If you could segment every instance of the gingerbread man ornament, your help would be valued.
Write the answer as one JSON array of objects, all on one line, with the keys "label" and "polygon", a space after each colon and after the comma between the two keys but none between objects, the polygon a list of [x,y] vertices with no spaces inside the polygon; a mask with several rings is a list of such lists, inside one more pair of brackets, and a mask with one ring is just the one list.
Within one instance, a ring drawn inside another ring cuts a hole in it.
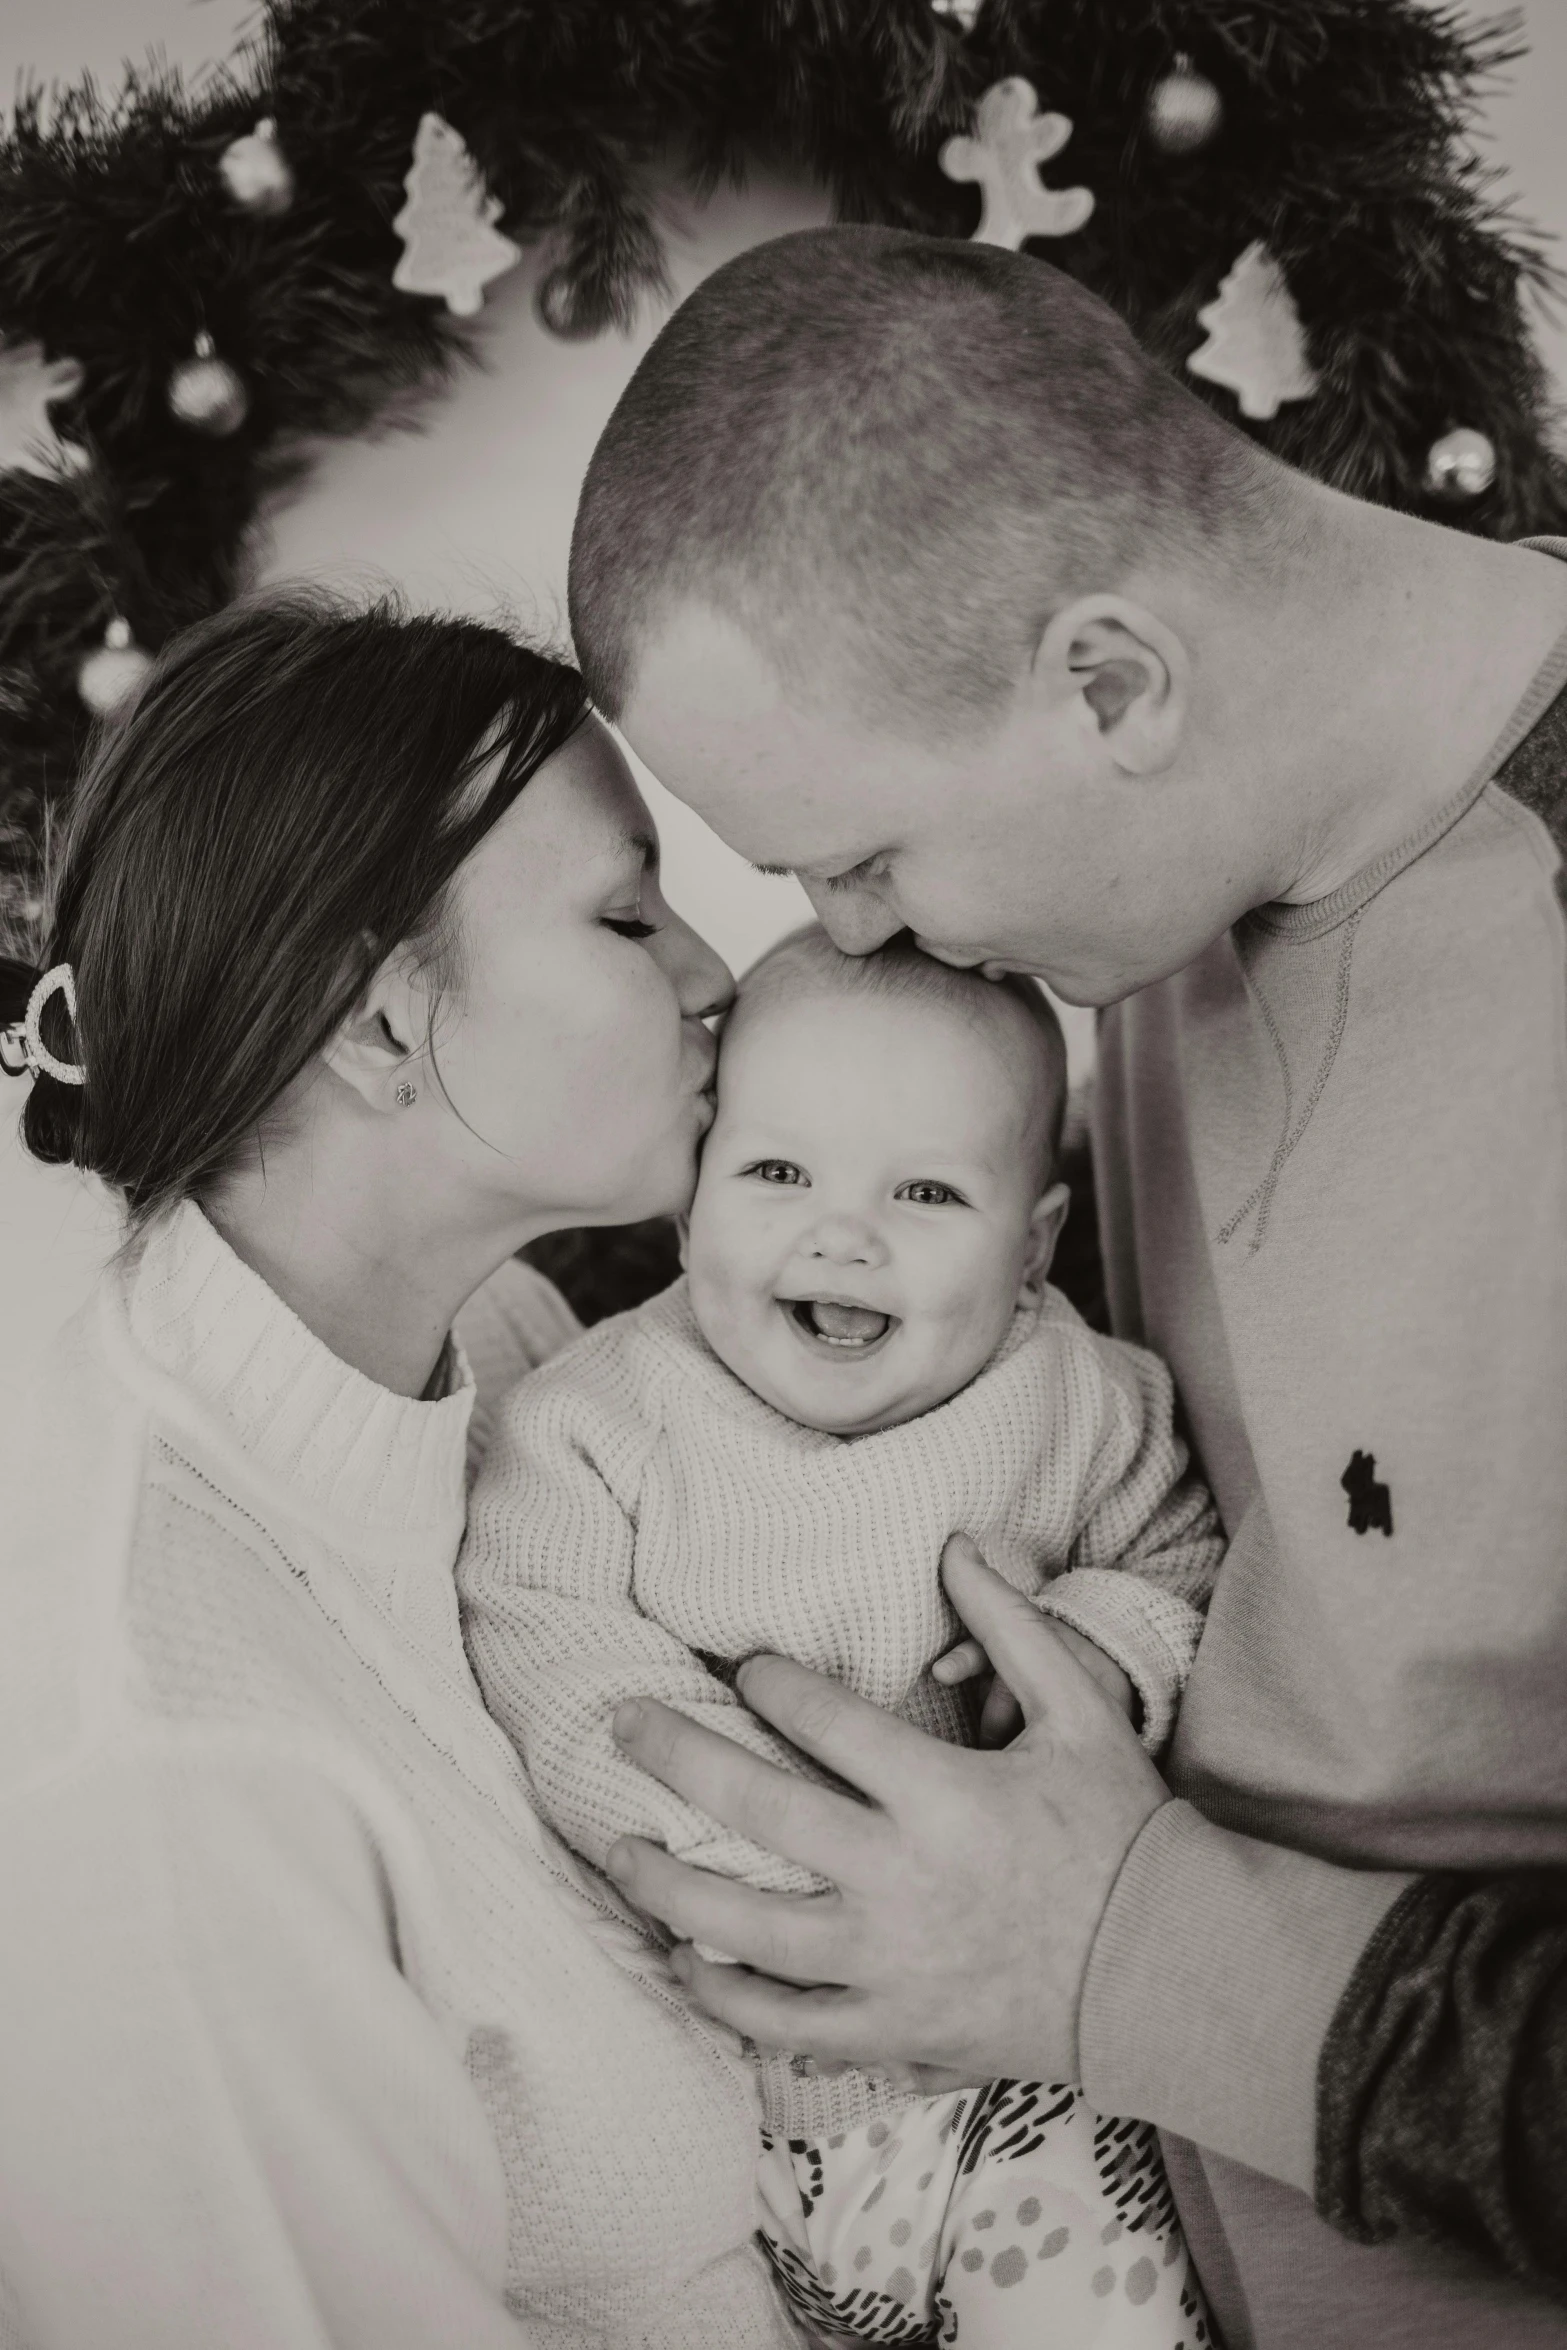
[{"label": "gingerbread man ornament", "polygon": [[994,85],[982,96],[976,112],[974,136],[956,136],[945,143],[939,156],[942,169],[953,181],[978,183],[982,191],[982,214],[973,239],[1016,249],[1030,236],[1068,236],[1083,226],[1094,211],[1095,197],[1087,187],[1051,190],[1040,183],[1039,167],[1062,149],[1071,137],[1072,121],[1058,113],[1039,113],[1036,91],[1026,79],[1014,75]]}]

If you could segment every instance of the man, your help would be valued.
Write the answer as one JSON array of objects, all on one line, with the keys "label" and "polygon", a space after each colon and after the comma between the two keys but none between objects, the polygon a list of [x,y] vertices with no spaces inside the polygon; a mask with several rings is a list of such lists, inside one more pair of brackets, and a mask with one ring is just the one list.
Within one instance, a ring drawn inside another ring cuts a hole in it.
[{"label": "man", "polygon": [[[1171,1360],[1231,1544],[1166,1768],[1175,1803],[1024,1608],[964,1557],[949,1562],[952,1596],[1025,1702],[1029,1731],[1002,1757],[938,1750],[776,1660],[749,1669],[746,1698],[872,1800],[791,1783],[651,1706],[624,1725],[633,1752],[702,1804],[837,1883],[837,1898],[806,1906],[699,1879],[643,1846],[620,1856],[638,1899],[759,1972],[688,1968],[706,2003],[756,2037],[833,2056],[1079,2079],[1095,2104],[1160,2122],[1189,2238],[1229,2345],[1567,2344],[1567,2314],[1450,2247],[1482,2242],[1537,2285],[1561,2258],[1499,2169],[1517,2148],[1509,2070],[1538,2027],[1539,1953],[1517,1974],[1518,1885],[1473,1894],[1409,1872],[1534,1869],[1567,1859],[1567,1016],[1558,857],[1567,763],[1567,566],[1350,501],[1278,466],[1147,360],[1108,309],[1037,261],[871,229],[784,238],[725,267],[668,324],[617,408],[589,470],[572,554],[572,624],[594,696],[654,770],[757,864],[796,870],[839,945],[863,953],[902,930],[949,961],[1039,974],[1071,1001],[1115,1006],[1102,1024],[1095,1143],[1115,1323]],[[1508,1975],[1500,2058],[1441,2051],[1475,1949]],[[1476,2139],[1452,2128],[1443,2101],[1481,2082],[1489,2119]]]}]

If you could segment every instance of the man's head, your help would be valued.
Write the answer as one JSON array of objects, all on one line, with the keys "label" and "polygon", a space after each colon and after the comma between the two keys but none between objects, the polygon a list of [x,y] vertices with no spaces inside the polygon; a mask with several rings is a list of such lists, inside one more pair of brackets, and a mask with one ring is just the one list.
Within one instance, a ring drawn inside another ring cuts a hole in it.
[{"label": "man's head", "polygon": [[721,1035],[716,1119],[706,1142],[685,1252],[694,1313],[714,1352],[766,1402],[804,1424],[849,1436],[897,1424],[942,1403],[979,1373],[1005,1335],[1023,1282],[1043,1279],[1066,1210],[1066,1190],[1053,1180],[1067,1085],[1061,1029],[1041,992],[1027,979],[997,983],[934,962],[903,942],[859,960],[842,955],[815,926],[787,939],[748,973]]},{"label": "man's head", "polygon": [[1305,489],[1147,358],[1111,309],[1047,264],[998,250],[881,229],[807,231],[748,251],[710,277],[671,319],[635,373],[594,454],[577,519],[570,575],[571,621],[591,692],[657,773],[756,863],[797,868],[839,944],[858,952],[906,926],[941,957],[1039,971],[1078,1000],[1104,1000],[1187,959],[1249,904],[1250,870],[1215,871],[1219,842],[1233,865],[1237,828],[1192,770],[1215,686],[1201,659],[1214,612],[1244,616],[1301,526]]}]

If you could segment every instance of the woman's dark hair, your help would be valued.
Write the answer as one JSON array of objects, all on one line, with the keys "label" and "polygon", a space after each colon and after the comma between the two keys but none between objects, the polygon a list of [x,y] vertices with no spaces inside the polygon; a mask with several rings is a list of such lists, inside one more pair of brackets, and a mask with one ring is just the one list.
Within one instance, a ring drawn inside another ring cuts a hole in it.
[{"label": "woman's dark hair", "polygon": [[0,1031],[21,1021],[38,972],[67,961],[75,972],[76,1020],[56,992],[41,1018],[43,1043],[87,1072],[80,1087],[36,1074],[22,1120],[28,1150],[46,1162],[72,1161],[122,1189],[137,1222],[182,1197],[203,1195],[234,1163],[273,1105],[351,1012],[386,955],[405,942],[427,956],[445,981],[447,892],[458,869],[547,758],[567,742],[587,714],[586,689],[575,670],[469,619],[405,615],[390,601],[353,609],[314,593],[274,597],[234,607],[178,636],[158,658],[128,719],[100,743],[84,777],[49,880],[42,950],[34,965],[0,959]]}]

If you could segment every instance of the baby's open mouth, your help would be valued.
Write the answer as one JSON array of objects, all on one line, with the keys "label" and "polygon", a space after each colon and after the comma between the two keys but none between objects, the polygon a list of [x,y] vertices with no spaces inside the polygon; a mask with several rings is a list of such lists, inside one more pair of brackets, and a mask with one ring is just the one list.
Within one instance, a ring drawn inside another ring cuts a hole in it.
[{"label": "baby's open mouth", "polygon": [[896,1317],[835,1299],[779,1300],[800,1331],[814,1343],[843,1352],[863,1354],[891,1332]]}]

